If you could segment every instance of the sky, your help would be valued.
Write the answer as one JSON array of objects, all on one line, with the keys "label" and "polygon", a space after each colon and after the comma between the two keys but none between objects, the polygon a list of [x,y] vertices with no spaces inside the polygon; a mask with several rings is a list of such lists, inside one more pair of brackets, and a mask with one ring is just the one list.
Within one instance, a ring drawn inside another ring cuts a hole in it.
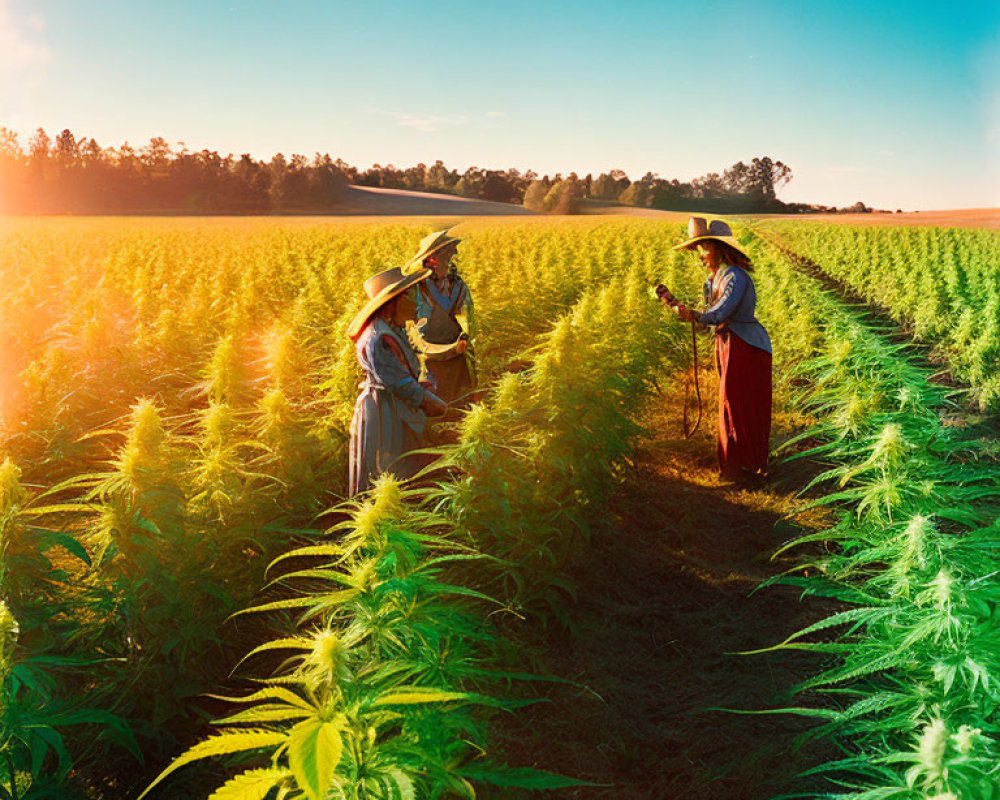
[{"label": "sky", "polygon": [[507,0],[500,2],[283,0],[0,0],[0,125],[18,131],[24,144],[37,127],[94,138],[103,146],[142,145],[155,135],[195,150],[254,155],[329,153],[361,168],[377,163],[403,167],[442,159],[449,167],[517,168],[585,175],[620,168],[634,178],[649,172],[684,181],[765,154],[789,164],[795,177],[778,195],[788,201],[912,210],[1000,206],[1000,0],[953,3],[887,0],[675,2],[671,0]]}]

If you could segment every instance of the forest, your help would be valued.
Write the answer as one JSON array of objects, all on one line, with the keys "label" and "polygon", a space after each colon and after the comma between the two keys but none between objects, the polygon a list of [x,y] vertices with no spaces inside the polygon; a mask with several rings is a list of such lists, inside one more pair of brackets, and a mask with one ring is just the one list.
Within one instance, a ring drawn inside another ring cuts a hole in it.
[{"label": "forest", "polygon": [[[763,156],[687,181],[665,178],[650,171],[633,181],[621,168],[594,174],[541,174],[531,169],[448,168],[442,160],[401,168],[389,163],[361,169],[329,154],[283,156],[280,152],[267,161],[208,150],[190,151],[181,142],[174,146],[157,136],[144,146],[103,147],[92,137],[77,137],[68,128],[53,138],[40,127],[25,145],[12,130],[0,127],[0,214],[297,214],[350,212],[349,186],[430,192],[519,205],[540,213],[578,213],[587,205],[612,204],[680,211],[694,209],[718,213],[809,212],[838,210],[827,206],[783,203],[776,192],[792,179],[792,169],[782,161]],[[863,202],[844,210],[869,211]]]}]

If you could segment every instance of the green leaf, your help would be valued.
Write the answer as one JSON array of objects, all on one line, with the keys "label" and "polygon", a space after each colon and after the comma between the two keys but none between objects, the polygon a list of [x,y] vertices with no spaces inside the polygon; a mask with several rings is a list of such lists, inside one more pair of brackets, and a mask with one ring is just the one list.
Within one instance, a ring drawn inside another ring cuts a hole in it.
[{"label": "green leaf", "polygon": [[272,686],[243,697],[236,697],[210,694],[206,696],[216,699],[234,703],[254,703],[265,700],[278,700],[300,709],[316,714],[316,708],[306,700],[288,689]]},{"label": "green leaf", "polygon": [[340,760],[342,749],[341,730],[342,724],[339,720],[326,722],[314,717],[298,724],[290,731],[288,741],[288,752],[289,764],[296,781],[301,789],[313,800],[324,800],[332,782],[336,767]]},{"label": "green leaf", "polygon": [[33,530],[38,534],[36,538],[36,547],[43,552],[55,546],[60,546],[68,552],[89,566],[91,562],[89,555],[83,545],[68,533],[39,528]]},{"label": "green leaf", "polygon": [[238,724],[275,722],[306,718],[312,716],[315,711],[291,707],[287,705],[269,704],[256,706],[236,713],[221,719],[213,720],[212,724],[216,726]]},{"label": "green leaf", "polygon": [[477,768],[469,766],[462,769],[460,773],[466,779],[499,787],[535,789],[556,789],[583,786],[606,786],[611,784],[598,784],[536,769],[493,766]]},{"label": "green leaf", "polygon": [[390,797],[394,800],[415,800],[416,796],[413,784],[409,776],[397,768],[393,768],[387,771],[385,779],[390,791]]},{"label": "green leaf", "polygon": [[266,574],[277,564],[288,559],[322,555],[336,557],[342,555],[342,550],[336,546],[330,545],[316,545],[296,549],[276,557],[267,567]]},{"label": "green leaf", "polygon": [[288,739],[288,734],[259,729],[253,729],[242,731],[234,731],[211,737],[195,745],[173,761],[136,799],[140,800],[169,775],[184,766],[198,760],[222,755],[284,745]]},{"label": "green leaf", "polygon": [[230,619],[247,614],[258,613],[270,611],[297,608],[306,608],[312,606],[316,603],[316,599],[311,597],[301,597],[285,600],[272,602],[240,610],[231,615]]},{"label": "green leaf", "polygon": [[263,800],[272,788],[291,775],[289,770],[281,768],[261,768],[246,771],[235,776],[225,783],[209,796],[206,800]]},{"label": "green leaf", "polygon": [[313,645],[311,641],[302,638],[288,637],[273,640],[255,648],[246,654],[237,664],[231,672],[235,673],[241,665],[252,657],[261,653],[276,650],[287,649],[306,650],[310,650]]},{"label": "green leaf", "polygon": [[476,695],[463,692],[448,691],[429,687],[415,687],[413,688],[400,688],[379,696],[373,704],[373,707],[380,707],[390,705],[409,705],[475,699]]}]

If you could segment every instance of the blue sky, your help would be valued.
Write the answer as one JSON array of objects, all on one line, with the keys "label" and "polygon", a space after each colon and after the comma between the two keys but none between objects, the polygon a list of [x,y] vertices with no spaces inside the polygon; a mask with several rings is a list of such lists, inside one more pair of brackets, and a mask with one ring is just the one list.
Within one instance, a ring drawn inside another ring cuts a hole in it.
[{"label": "blue sky", "polygon": [[762,154],[784,160],[795,173],[782,198],[843,205],[862,200],[877,207],[923,209],[1000,205],[1000,2],[866,2],[811,0],[796,2],[524,2],[342,2],[331,0],[159,0],[0,0],[0,123],[19,132],[25,141],[36,126],[94,137],[103,145],[142,144],[157,134],[190,147],[256,155],[327,152],[363,167],[375,162],[403,166],[442,158],[449,166],[516,167],[548,172],[598,173],[618,166],[634,177],[649,171],[686,180]]}]

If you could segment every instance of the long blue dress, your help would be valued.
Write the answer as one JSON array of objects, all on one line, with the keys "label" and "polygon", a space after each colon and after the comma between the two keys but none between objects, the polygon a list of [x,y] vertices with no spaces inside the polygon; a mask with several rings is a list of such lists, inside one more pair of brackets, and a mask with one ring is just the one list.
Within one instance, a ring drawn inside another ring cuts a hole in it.
[{"label": "long blue dress", "polygon": [[356,342],[356,355],[365,375],[361,393],[357,400],[350,430],[349,492],[351,496],[370,488],[374,479],[384,472],[389,472],[402,479],[412,477],[419,464],[400,457],[417,446],[419,436],[423,431],[427,416],[420,408],[427,391],[419,382],[420,364],[404,331],[375,316],[365,327]]}]

